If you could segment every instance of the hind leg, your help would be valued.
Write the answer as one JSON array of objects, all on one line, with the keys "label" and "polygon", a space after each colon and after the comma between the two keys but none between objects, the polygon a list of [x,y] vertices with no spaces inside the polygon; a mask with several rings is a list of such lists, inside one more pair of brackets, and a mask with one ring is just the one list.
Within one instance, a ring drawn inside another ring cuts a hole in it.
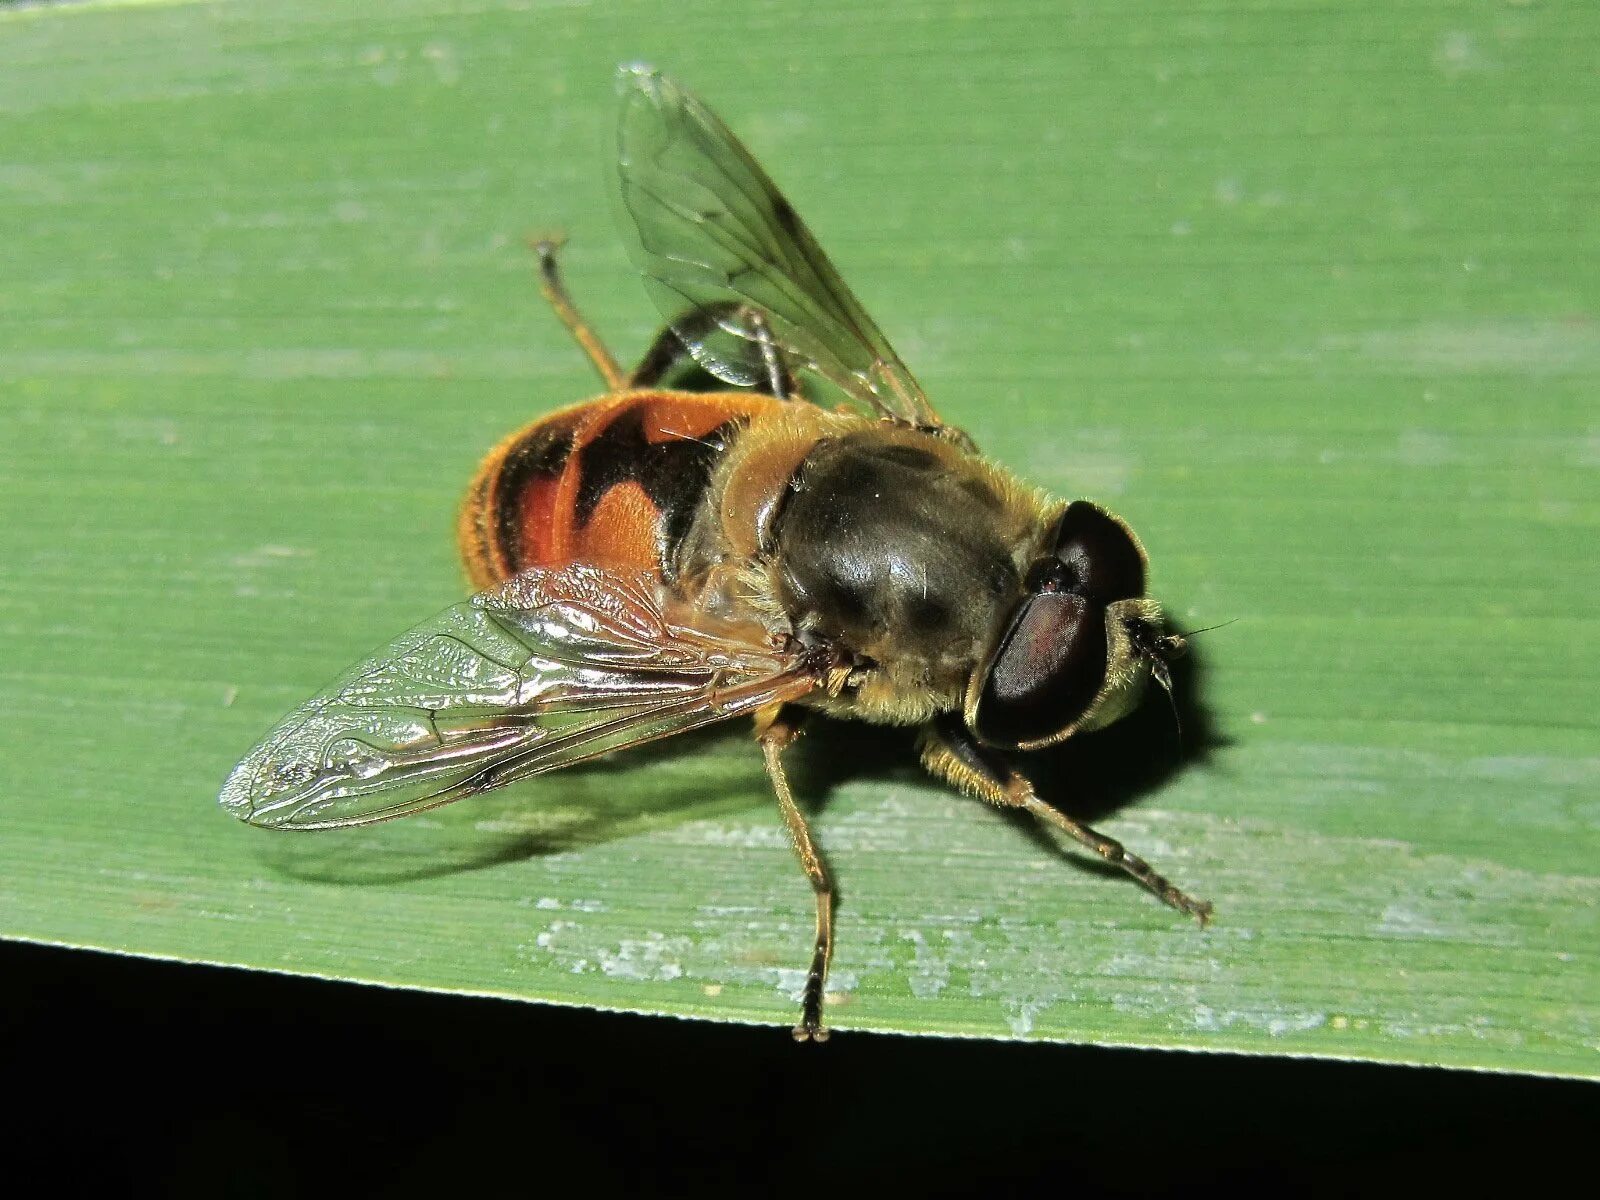
[{"label": "hind leg", "polygon": [[616,360],[573,303],[561,278],[556,259],[561,242],[560,238],[542,238],[531,243],[537,257],[541,293],[589,359],[610,391],[620,391],[627,383]]}]

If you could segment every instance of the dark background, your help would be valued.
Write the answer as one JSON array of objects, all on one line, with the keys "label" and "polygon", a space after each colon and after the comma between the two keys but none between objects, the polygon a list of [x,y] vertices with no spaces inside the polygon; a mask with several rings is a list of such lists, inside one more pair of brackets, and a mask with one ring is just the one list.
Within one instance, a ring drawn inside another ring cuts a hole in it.
[{"label": "dark background", "polygon": [[[14,1110],[4,1138],[13,1179],[31,1157],[50,1171],[50,1195],[92,1184],[128,1193],[181,1196],[408,1195],[827,1195],[860,1190],[901,1195],[1440,1194],[1471,1194],[1507,1181],[1519,1194],[1592,1156],[1600,1093],[1590,1084],[1369,1065],[839,1034],[824,1047],[794,1046],[785,1032],[403,992],[4,943],[4,1079]],[[1574,1185],[1581,1195],[1594,1185],[1586,1166]]]}]

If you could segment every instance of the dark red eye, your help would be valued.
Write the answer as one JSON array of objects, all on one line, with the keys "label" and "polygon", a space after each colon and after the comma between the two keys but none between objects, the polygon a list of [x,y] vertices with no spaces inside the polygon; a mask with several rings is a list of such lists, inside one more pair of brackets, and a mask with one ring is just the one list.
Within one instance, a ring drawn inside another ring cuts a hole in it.
[{"label": "dark red eye", "polygon": [[1103,604],[1066,592],[1046,592],[1024,600],[989,664],[974,714],[973,729],[980,739],[993,746],[1013,747],[1047,738],[1063,731],[1086,711],[1104,684],[1107,667],[1107,643]]},{"label": "dark red eye", "polygon": [[1145,566],[1142,554],[1124,525],[1091,503],[1078,500],[1069,506],[1058,525],[1054,549],[1054,558],[1062,564],[1064,577],[1072,582],[1064,590],[1069,590],[1106,604],[1119,600],[1143,596],[1145,588]]}]

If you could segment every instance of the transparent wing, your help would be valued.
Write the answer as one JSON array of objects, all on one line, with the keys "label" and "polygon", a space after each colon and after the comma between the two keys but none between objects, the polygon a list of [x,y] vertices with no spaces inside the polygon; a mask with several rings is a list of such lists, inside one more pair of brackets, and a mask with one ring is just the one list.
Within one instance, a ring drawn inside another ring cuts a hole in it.
[{"label": "transparent wing", "polygon": [[747,713],[774,702],[796,699],[819,685],[818,672],[801,654],[774,651],[753,628],[699,619],[694,627],[673,623],[670,601],[653,575],[617,575],[581,565],[554,570],[534,570],[451,608],[397,639],[292,713],[235,768],[221,789],[220,804],[234,815],[254,825],[301,829],[359,825],[412,813],[616,750]]},{"label": "transparent wing", "polygon": [[637,237],[629,240],[633,256],[671,329],[705,371],[734,386],[757,386],[767,377],[761,367],[765,342],[780,348],[792,373],[825,380],[869,414],[925,426],[940,423],[918,384],[849,290],[798,216],[747,150],[703,103],[657,72],[645,66],[627,66],[620,72],[619,170],[622,202]]}]

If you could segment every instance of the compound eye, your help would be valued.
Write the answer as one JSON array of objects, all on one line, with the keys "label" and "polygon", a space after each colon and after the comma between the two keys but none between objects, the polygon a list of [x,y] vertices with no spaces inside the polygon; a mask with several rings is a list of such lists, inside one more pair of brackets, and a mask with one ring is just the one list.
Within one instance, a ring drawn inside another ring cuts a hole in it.
[{"label": "compound eye", "polygon": [[1046,592],[1025,600],[987,666],[971,726],[981,740],[996,747],[1015,747],[1052,737],[1067,728],[1086,712],[1103,686],[1107,671],[1107,640],[1103,605],[1066,592]]},{"label": "compound eye", "polygon": [[1053,555],[1063,565],[1065,578],[1073,581],[1070,590],[1097,600],[1101,604],[1142,596],[1145,590],[1145,560],[1142,552],[1125,526],[1105,511],[1086,501],[1075,501],[1067,508],[1057,528]]}]

